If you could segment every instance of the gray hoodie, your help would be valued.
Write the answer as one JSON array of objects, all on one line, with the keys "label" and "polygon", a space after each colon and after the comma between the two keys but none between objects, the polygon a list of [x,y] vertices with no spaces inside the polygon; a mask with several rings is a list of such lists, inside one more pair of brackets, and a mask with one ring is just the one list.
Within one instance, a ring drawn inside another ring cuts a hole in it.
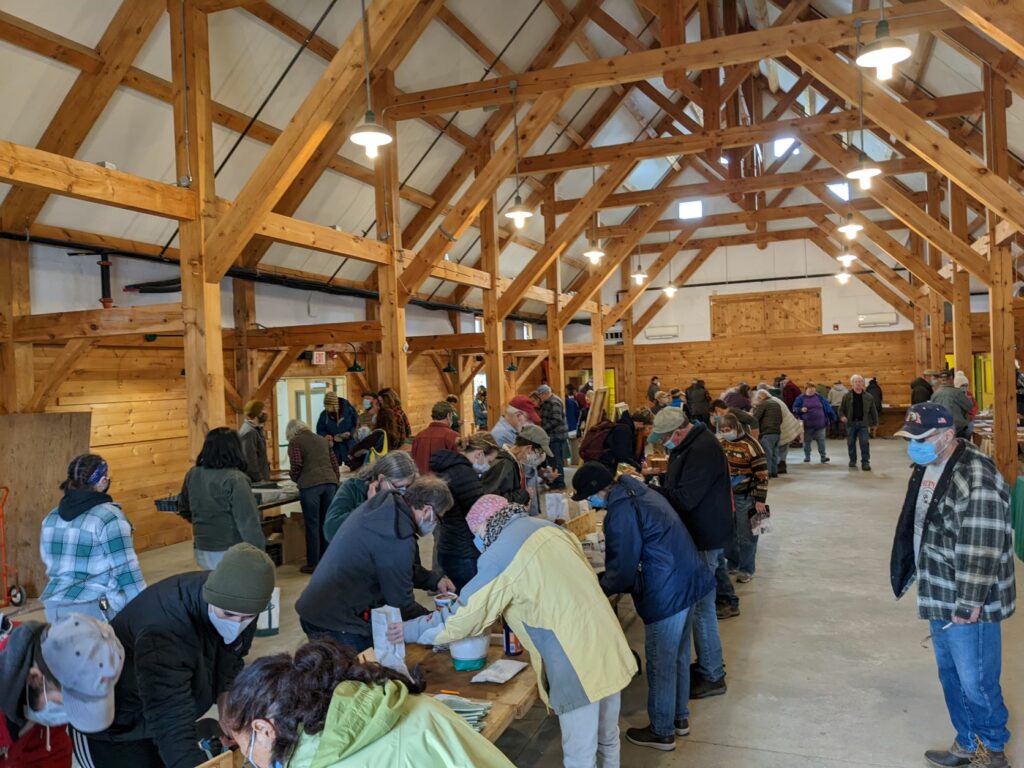
[{"label": "gray hoodie", "polygon": [[832,386],[829,391],[827,399],[829,403],[834,409],[840,407],[844,396],[848,390],[845,386],[840,383]]}]

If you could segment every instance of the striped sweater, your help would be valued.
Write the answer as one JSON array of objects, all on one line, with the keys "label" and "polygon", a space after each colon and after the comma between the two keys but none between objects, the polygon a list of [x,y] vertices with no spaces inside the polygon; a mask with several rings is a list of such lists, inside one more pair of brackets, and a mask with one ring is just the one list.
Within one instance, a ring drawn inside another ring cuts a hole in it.
[{"label": "striped sweater", "polygon": [[733,442],[722,440],[721,445],[727,457],[734,495],[749,495],[759,502],[766,502],[769,475],[768,466],[764,452],[758,441],[746,433]]}]

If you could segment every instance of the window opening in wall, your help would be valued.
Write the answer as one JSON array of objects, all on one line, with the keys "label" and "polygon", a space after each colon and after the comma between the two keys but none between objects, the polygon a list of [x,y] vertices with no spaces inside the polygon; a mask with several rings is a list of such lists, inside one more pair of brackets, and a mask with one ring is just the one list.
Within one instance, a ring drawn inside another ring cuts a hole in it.
[{"label": "window opening in wall", "polygon": [[687,201],[679,203],[679,218],[683,220],[701,218],[703,214],[703,205],[701,200]]},{"label": "window opening in wall", "polygon": [[849,185],[844,182],[840,183],[835,183],[827,184],[827,187],[831,192],[844,201],[849,201],[850,197],[849,194]]},{"label": "window opening in wall", "polygon": [[279,464],[283,468],[287,468],[289,464],[285,432],[288,421],[292,419],[301,419],[314,431],[323,407],[324,397],[328,391],[335,391],[340,398],[348,399],[348,378],[342,377],[285,378],[278,381],[274,391],[275,435]]},{"label": "window opening in wall", "polygon": [[[786,153],[794,143],[794,138],[781,138],[773,141],[773,149],[775,157],[780,157]],[[798,155],[800,151],[798,147],[791,153],[794,155]]]}]

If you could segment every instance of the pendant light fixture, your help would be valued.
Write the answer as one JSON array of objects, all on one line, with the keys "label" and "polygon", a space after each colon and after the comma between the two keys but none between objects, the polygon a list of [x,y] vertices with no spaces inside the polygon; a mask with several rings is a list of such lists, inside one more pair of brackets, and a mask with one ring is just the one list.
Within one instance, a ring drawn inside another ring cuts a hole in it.
[{"label": "pendant light fixture", "polygon": [[[592,265],[597,265],[605,255],[599,241],[596,237],[596,231],[600,225],[599,222],[599,211],[595,209],[593,225],[595,237],[590,238],[588,248],[582,255],[588,259]],[[592,186],[596,185],[596,167],[592,165]]]},{"label": "pendant light fixture", "polygon": [[876,39],[862,49],[856,59],[856,64],[863,68],[875,68],[877,78],[883,82],[893,77],[895,65],[910,58],[913,52],[901,38],[892,37],[889,30],[889,24],[885,17],[885,0],[881,0],[881,17],[875,29]]},{"label": "pendant light fixture", "polygon": [[856,256],[853,254],[848,252],[844,253],[837,257],[837,260],[843,265],[844,269],[848,269],[856,260]]},{"label": "pendant light fixture", "polygon": [[[864,150],[864,111],[863,106],[864,102],[863,89],[863,70],[858,70],[859,114],[859,137],[860,149],[857,167],[846,174],[847,179],[857,180],[862,191],[870,189],[872,178],[881,174],[881,170],[870,161]],[[858,29],[858,47],[859,45],[859,27]]]},{"label": "pendant light fixture", "polygon": [[392,143],[393,137],[385,127],[378,123],[372,105],[369,53],[369,42],[368,20],[365,0],[361,0],[363,33],[365,84],[367,104],[367,110],[363,121],[353,132],[350,136],[350,140],[355,144],[364,147],[367,158],[372,159],[377,158],[379,147]]},{"label": "pendant light fixture", "polygon": [[514,360],[510,360],[509,364],[505,367],[505,372],[510,373],[514,373],[519,370],[517,365],[515,364]]},{"label": "pendant light fixture", "polygon": [[514,134],[515,168],[515,194],[513,205],[504,212],[505,217],[512,220],[516,229],[523,229],[527,219],[534,215],[532,210],[524,204],[520,194],[521,181],[519,171],[520,152],[519,143],[518,122],[516,96],[517,92],[517,82],[513,81],[510,85],[513,102],[512,106],[513,112]]},{"label": "pendant light fixture", "polygon": [[358,350],[355,345],[350,342],[345,342],[353,349],[353,363],[346,368],[347,373],[361,373],[365,372],[365,368],[358,362]]},{"label": "pendant light fixture", "polygon": [[450,355],[448,361],[446,365],[442,370],[443,373],[448,374],[458,374],[458,369],[454,365]]},{"label": "pendant light fixture", "polygon": [[638,255],[636,268],[630,277],[634,282],[638,286],[642,285],[648,276],[642,265],[642,260]]},{"label": "pendant light fixture", "polygon": [[846,285],[849,281],[851,277],[850,273],[844,270],[836,274],[835,277],[840,285]]},{"label": "pendant light fixture", "polygon": [[859,232],[863,230],[863,226],[853,221],[853,217],[852,213],[848,213],[845,220],[845,223],[837,228],[839,232],[842,232],[845,236],[847,240],[854,240]]},{"label": "pendant light fixture", "polygon": [[666,297],[670,299],[675,295],[678,289],[672,281],[672,268],[674,260],[674,257],[670,258],[668,281],[668,284],[662,289]]}]

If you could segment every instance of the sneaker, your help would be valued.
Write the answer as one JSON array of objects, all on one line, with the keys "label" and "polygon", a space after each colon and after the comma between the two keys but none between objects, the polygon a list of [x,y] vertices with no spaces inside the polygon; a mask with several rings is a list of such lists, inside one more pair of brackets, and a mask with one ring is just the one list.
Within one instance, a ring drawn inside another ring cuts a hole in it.
[{"label": "sneaker", "polygon": [[688,718],[684,718],[682,719],[675,719],[674,724],[675,732],[676,736],[688,736],[690,733],[690,726]]},{"label": "sneaker", "polygon": [[857,465],[855,461],[851,461],[848,466],[852,469],[856,469],[857,467]]},{"label": "sneaker", "polygon": [[947,750],[930,750],[925,752],[925,759],[929,764],[938,768],[957,768],[969,766],[975,753],[968,751],[961,747],[957,741],[954,741],[951,747]]},{"label": "sneaker", "polygon": [[737,577],[737,583],[748,583],[753,579],[753,574],[744,571],[740,571]]},{"label": "sneaker", "polygon": [[676,746],[675,743],[675,735],[661,736],[655,733],[650,726],[643,728],[629,728],[626,732],[626,739],[637,746],[653,748],[662,751],[674,751]]},{"label": "sneaker", "polygon": [[862,470],[865,471],[871,471],[871,468],[870,463],[866,462],[862,464]]},{"label": "sneaker", "polygon": [[735,617],[740,615],[740,609],[738,605],[727,604],[716,607],[716,615],[718,620],[724,620]]},{"label": "sneaker", "polygon": [[824,464],[830,462],[830,458],[826,456],[822,456],[821,459],[820,463]]},{"label": "sneaker", "polygon": [[810,457],[808,456],[803,459],[803,463],[810,463],[811,461]]},{"label": "sneaker", "polygon": [[727,687],[724,678],[717,681],[709,681],[701,677],[695,684],[691,685],[690,696],[691,700],[711,697],[726,694]]},{"label": "sneaker", "polygon": [[738,569],[734,567],[730,567],[728,570],[728,574],[731,575],[735,575],[738,573]]}]

